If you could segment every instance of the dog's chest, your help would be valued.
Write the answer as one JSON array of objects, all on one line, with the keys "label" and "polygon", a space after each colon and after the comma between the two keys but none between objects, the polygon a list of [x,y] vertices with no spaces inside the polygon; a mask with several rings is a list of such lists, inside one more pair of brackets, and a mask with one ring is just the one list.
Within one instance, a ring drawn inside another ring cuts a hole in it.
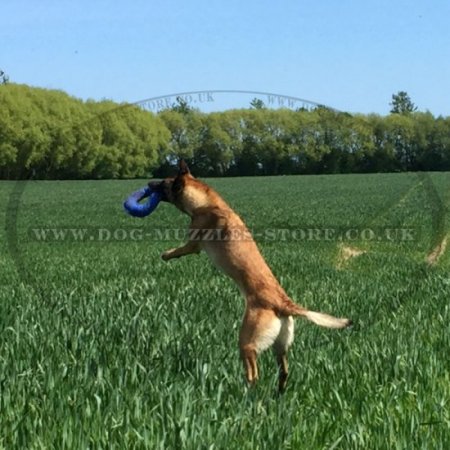
[{"label": "dog's chest", "polygon": [[202,242],[202,249],[206,252],[212,263],[215,267],[222,271],[227,275],[232,276],[232,265],[227,257],[226,253],[226,249],[224,248],[224,244],[216,241],[210,242]]}]

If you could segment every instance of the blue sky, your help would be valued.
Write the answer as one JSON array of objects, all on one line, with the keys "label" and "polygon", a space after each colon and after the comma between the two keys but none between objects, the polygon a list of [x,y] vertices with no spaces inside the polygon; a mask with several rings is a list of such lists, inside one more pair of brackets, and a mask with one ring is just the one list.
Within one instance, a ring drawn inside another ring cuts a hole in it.
[{"label": "blue sky", "polygon": [[231,89],[273,92],[309,99],[350,112],[387,114],[392,93],[405,89],[420,110],[429,110],[434,114],[450,115],[450,2],[446,0],[360,0],[234,1],[95,1],[3,0],[0,8],[0,66],[14,82],[63,90],[77,97],[131,102],[146,98],[186,91],[218,89]]}]

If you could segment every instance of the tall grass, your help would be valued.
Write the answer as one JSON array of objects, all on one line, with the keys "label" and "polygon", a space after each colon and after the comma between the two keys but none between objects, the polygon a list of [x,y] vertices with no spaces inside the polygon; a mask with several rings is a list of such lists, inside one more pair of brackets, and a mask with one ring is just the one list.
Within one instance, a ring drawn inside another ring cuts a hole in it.
[{"label": "tall grass", "polygon": [[[297,320],[296,338],[290,353],[290,377],[285,395],[276,396],[276,365],[269,351],[259,358],[261,380],[254,389],[246,388],[237,348],[237,337],[244,305],[235,286],[213,268],[204,254],[165,263],[158,258],[161,252],[180,243],[173,239],[165,242],[144,236],[155,228],[185,227],[189,220],[164,203],[146,220],[133,219],[121,212],[121,201],[145,181],[65,182],[28,182],[20,201],[17,225],[17,254],[11,257],[11,234],[1,230],[0,287],[0,449],[113,449],[136,448],[163,449],[320,449],[325,448],[428,449],[450,448],[450,306],[449,251],[431,268],[424,261],[436,237],[437,211],[441,214],[448,234],[449,174],[433,174],[429,180],[446,211],[437,207],[421,178],[412,174],[216,179],[210,181],[258,234],[261,250],[290,295],[300,303],[319,310],[354,318],[355,328],[341,332],[325,330]],[[264,239],[264,230],[309,228],[412,228],[414,240],[298,240]],[[116,229],[142,228],[143,240],[37,240],[34,228],[63,228]],[[0,219],[5,221],[7,200],[15,185],[0,183]],[[340,250],[346,244],[366,252],[339,265]]]}]

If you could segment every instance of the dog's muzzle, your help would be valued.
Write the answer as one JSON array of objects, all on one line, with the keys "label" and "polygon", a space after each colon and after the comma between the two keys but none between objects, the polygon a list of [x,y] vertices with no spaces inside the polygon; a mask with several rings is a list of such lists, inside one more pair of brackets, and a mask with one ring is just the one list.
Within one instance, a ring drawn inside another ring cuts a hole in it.
[{"label": "dog's muzzle", "polygon": [[160,195],[161,201],[169,201],[167,195],[164,180],[153,180],[148,183],[149,188]]}]

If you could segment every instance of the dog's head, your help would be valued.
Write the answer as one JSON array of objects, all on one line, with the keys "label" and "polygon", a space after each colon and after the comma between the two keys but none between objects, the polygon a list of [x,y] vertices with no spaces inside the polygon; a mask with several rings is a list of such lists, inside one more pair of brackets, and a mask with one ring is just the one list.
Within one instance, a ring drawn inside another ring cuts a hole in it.
[{"label": "dog's head", "polygon": [[187,164],[184,160],[180,160],[177,175],[172,177],[167,177],[161,181],[153,180],[148,183],[149,187],[154,191],[159,193],[162,201],[168,202],[173,204],[179,209],[191,216],[196,209],[207,206],[209,202],[208,195],[210,188],[206,185],[195,178],[191,174]]}]

